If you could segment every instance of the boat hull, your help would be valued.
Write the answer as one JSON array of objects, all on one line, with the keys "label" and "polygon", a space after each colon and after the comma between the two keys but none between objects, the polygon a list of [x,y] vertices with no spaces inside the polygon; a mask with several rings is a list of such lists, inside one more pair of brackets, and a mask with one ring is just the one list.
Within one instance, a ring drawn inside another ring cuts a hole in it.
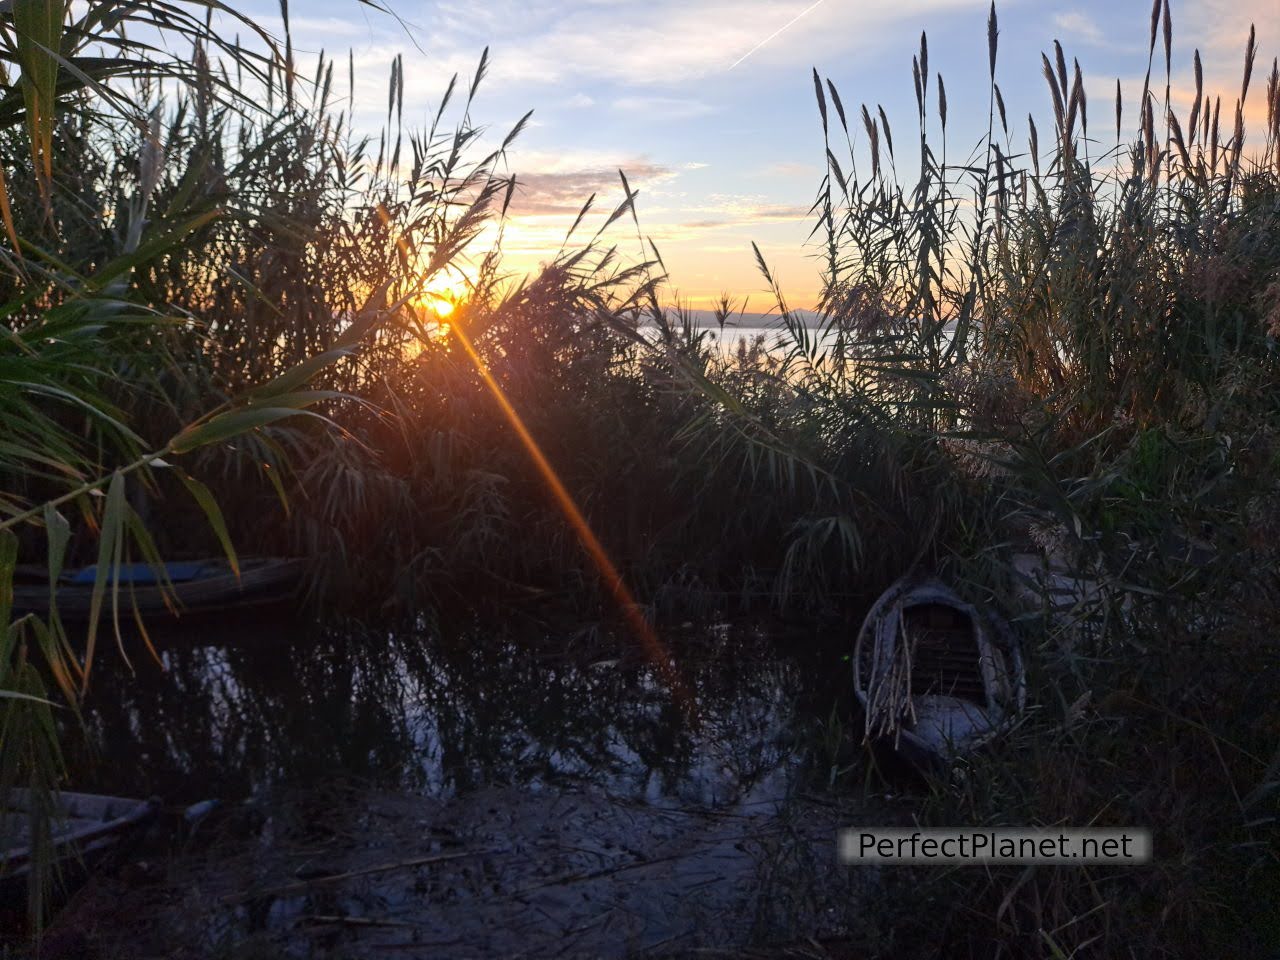
[{"label": "boat hull", "polygon": [[[238,577],[226,563],[208,562],[208,573],[165,586],[158,583],[118,583],[118,606],[123,617],[130,619],[133,611],[144,617],[179,618],[200,617],[234,610],[251,609],[295,602],[305,562],[295,559],[264,559],[244,560]],[[92,583],[64,581],[57,585],[56,606],[60,619],[74,622],[88,620],[92,610]],[[44,617],[51,612],[50,586],[46,583],[16,583],[14,589],[13,611],[19,615],[29,613]],[[102,604],[103,611],[111,610],[111,584],[109,580]]]},{"label": "boat hull", "polygon": [[[63,792],[56,795],[57,818],[52,825],[51,847],[54,860],[61,861],[75,858],[83,859],[106,850],[153,817],[160,809],[156,801],[122,798],[93,794]],[[23,882],[33,867],[33,851],[28,838],[24,841],[24,830],[32,808],[33,796],[30,791],[15,788],[3,801],[1,838],[14,844],[0,854],[0,886]]]},{"label": "boat hull", "polygon": [[865,711],[867,740],[881,747],[888,746],[918,767],[937,768],[982,747],[1010,725],[1025,704],[1025,678],[1018,644],[1007,624],[991,611],[974,608],[937,580],[902,579],[889,588],[869,612],[858,635],[853,659],[855,691]]}]

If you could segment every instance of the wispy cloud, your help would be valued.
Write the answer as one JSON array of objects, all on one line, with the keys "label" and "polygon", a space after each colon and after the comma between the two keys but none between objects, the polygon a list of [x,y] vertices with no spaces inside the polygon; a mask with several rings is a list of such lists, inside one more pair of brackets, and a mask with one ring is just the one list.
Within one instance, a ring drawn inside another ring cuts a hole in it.
[{"label": "wispy cloud", "polygon": [[[1202,0],[1186,7],[1187,20],[1182,24],[1175,22],[1175,34],[1184,43],[1190,43],[1219,54],[1243,53],[1250,22],[1257,27],[1259,48],[1274,55],[1280,40],[1280,21],[1275,0]],[[1185,26],[1187,36],[1180,31]]]},{"label": "wispy cloud", "polygon": [[706,230],[730,227],[742,227],[779,222],[792,222],[802,220],[808,216],[809,210],[806,206],[772,202],[760,196],[715,194],[709,197],[706,202],[682,208],[683,214],[700,214],[692,219],[686,219],[675,225],[682,230]]},{"label": "wispy cloud", "polygon": [[1080,10],[1055,14],[1053,20],[1055,28],[1067,37],[1075,38],[1094,45],[1102,45],[1105,41],[1105,35],[1094,19]]},{"label": "wispy cloud", "polygon": [[772,163],[752,172],[752,176],[773,178],[775,177],[810,180],[816,183],[822,174],[821,168],[814,164],[796,161],[780,161]]},{"label": "wispy cloud", "polygon": [[807,207],[780,205],[774,205],[745,211],[740,216],[692,220],[677,225],[684,230],[704,230],[731,227],[741,227],[772,222],[791,222],[803,220],[809,212]]},{"label": "wispy cloud", "polygon": [[587,167],[548,169],[517,167],[517,190],[512,203],[512,212],[517,217],[540,216],[575,216],[592,194],[622,197],[619,168],[625,173],[634,190],[670,179],[678,174],[669,167],[643,160],[631,160],[613,166],[595,165]]},{"label": "wispy cloud", "polygon": [[483,5],[453,1],[432,6],[432,21],[425,45],[435,64],[452,67],[458,50],[473,50],[487,44],[494,50],[493,75],[495,82],[564,83],[586,79],[640,86],[672,86],[725,70],[780,24],[797,21],[752,55],[751,62],[808,64],[814,56],[830,52],[874,48],[887,27],[943,10],[984,9],[988,0],[863,0],[857,4],[825,3],[798,19],[813,0],[706,0],[697,4],[679,0],[659,0],[643,4],[555,0],[494,0]]}]

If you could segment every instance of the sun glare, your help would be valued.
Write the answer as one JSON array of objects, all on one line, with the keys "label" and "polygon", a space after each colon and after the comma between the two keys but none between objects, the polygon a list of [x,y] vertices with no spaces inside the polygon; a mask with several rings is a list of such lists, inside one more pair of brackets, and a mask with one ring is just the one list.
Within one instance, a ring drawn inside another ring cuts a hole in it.
[{"label": "sun glare", "polygon": [[451,316],[465,303],[471,290],[471,281],[464,270],[440,272],[426,282],[417,299],[417,303],[422,311],[424,320],[434,319],[443,320]]}]

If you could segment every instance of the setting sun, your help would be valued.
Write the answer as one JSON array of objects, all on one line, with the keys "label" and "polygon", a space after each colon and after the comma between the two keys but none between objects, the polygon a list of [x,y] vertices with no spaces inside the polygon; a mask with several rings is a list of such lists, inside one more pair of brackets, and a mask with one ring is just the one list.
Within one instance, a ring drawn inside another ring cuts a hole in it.
[{"label": "setting sun", "polygon": [[436,320],[441,321],[453,315],[466,301],[471,291],[471,278],[466,267],[455,267],[454,269],[440,272],[425,282],[416,300],[424,321]]}]

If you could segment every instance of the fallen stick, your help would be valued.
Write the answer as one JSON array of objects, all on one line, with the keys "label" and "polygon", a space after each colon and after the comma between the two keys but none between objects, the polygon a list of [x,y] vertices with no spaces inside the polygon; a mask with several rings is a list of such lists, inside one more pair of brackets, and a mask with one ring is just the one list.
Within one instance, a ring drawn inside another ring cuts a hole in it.
[{"label": "fallen stick", "polygon": [[563,874],[523,888],[511,894],[513,898],[520,898],[531,892],[552,886],[556,886],[613,875],[662,863],[680,859],[692,855],[690,851],[604,868],[598,870],[568,874]]},{"label": "fallen stick", "polygon": [[448,861],[495,852],[491,850],[481,850],[442,854],[437,854],[384,864],[337,874],[327,875],[267,889],[225,896],[220,901],[225,904],[237,904],[266,897],[283,897],[305,892],[315,886],[338,882],[393,870],[419,866]]},{"label": "fallen stick", "polygon": [[298,922],[308,924],[323,925],[327,926],[340,925],[362,927],[397,928],[410,928],[418,925],[408,922],[344,915],[322,915],[316,914],[301,917]]}]

